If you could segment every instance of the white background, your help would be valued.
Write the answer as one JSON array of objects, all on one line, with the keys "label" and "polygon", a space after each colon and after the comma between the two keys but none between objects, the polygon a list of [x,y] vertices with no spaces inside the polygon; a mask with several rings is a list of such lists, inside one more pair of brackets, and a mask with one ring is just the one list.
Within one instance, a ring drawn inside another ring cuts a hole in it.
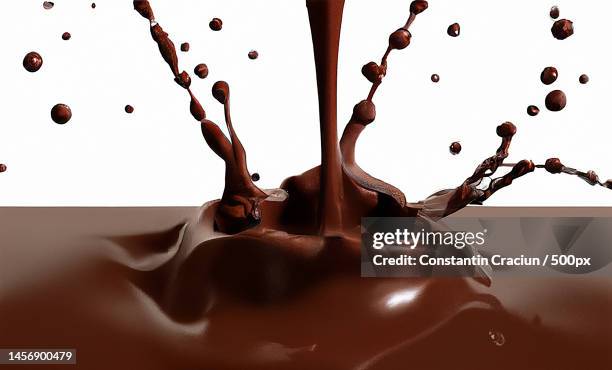
[{"label": "white background", "polygon": [[[43,10],[42,0],[2,1],[0,31],[3,36],[0,69],[2,112],[0,123],[0,162],[8,164],[8,171],[0,176],[0,205],[196,205],[220,196],[223,186],[223,164],[204,143],[199,126],[189,115],[188,96],[174,81],[149,34],[148,23],[132,9],[132,1],[98,0],[94,11],[85,0],[56,0],[53,10]],[[547,157],[558,156],[568,165],[599,172],[604,181],[612,175],[609,147],[612,130],[609,113],[612,59],[608,50],[610,1],[558,1],[562,16],[574,20],[576,35],[562,42],[552,38],[548,13],[554,2],[529,0],[495,1],[431,0],[429,9],[411,27],[413,38],[410,48],[391,54],[389,73],[376,98],[378,117],[359,141],[358,160],[363,168],[403,189],[411,201],[419,200],[440,189],[459,185],[483,158],[493,154],[499,143],[494,127],[508,119],[519,127],[510,160],[529,158],[541,164]],[[223,126],[221,106],[209,95],[212,82],[223,79],[231,83],[234,124],[248,151],[250,170],[261,174],[260,187],[277,187],[285,177],[303,172],[319,163],[318,113],[312,48],[304,0],[151,0],[158,20],[177,45],[189,40],[192,51],[179,54],[181,67],[192,74],[194,89],[211,119]],[[365,97],[370,85],[360,74],[361,65],[371,60],[378,61],[386,46],[388,34],[405,23],[410,0],[347,0],[342,34],[339,77],[339,131],[344,127],[354,104]],[[612,205],[612,191],[591,187],[577,178],[540,172],[523,178],[491,199],[489,205]],[[566,110],[554,114],[545,110],[543,100],[550,89],[539,82],[540,71],[549,64],[558,67],[561,76],[553,88],[565,89],[569,101]],[[62,102],[71,106],[74,118],[65,126],[55,125],[48,116],[52,105]],[[44,67],[32,75],[22,68],[23,55],[34,49],[43,55]],[[200,62],[208,63],[211,73],[206,81],[193,77],[192,68]],[[462,25],[462,35],[454,40],[446,35],[446,26],[456,21]],[[224,19],[223,32],[211,32],[207,25],[212,16]],[[460,140],[465,150],[456,158],[447,153],[450,142]],[[524,111],[529,104],[541,106],[541,115],[531,119]],[[578,75],[588,73],[592,82],[584,87],[578,83]],[[261,58],[252,62],[246,55],[250,49],[258,49]],[[123,109],[126,104],[134,105],[136,112],[128,116]],[[432,84],[430,74],[440,73],[441,83]],[[70,42],[60,39],[64,31],[73,33]]]}]

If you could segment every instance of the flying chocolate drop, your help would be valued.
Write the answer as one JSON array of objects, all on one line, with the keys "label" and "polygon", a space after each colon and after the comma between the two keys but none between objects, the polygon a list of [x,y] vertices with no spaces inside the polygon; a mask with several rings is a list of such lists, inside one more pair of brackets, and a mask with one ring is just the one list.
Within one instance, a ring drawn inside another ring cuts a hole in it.
[{"label": "flying chocolate drop", "polygon": [[210,22],[209,25],[210,29],[214,31],[219,31],[222,29],[223,23],[221,19],[217,18],[213,18]]},{"label": "flying chocolate drop", "polygon": [[545,163],[545,170],[552,174],[558,174],[562,172],[564,167],[562,163],[559,158],[549,158]]},{"label": "flying chocolate drop", "polygon": [[134,5],[134,9],[143,17],[149,20],[149,21],[153,21],[154,19],[154,14],[149,2],[146,0],[134,0],[133,5]]},{"label": "flying chocolate drop", "polygon": [[566,95],[563,91],[559,90],[554,90],[547,95],[545,102],[547,109],[553,112],[557,112],[562,110],[566,107],[567,101]]},{"label": "flying chocolate drop", "polygon": [[249,59],[254,60],[258,58],[259,57],[259,53],[255,50],[251,50],[248,54]]},{"label": "flying chocolate drop", "polygon": [[557,80],[558,76],[558,70],[554,67],[546,67],[541,73],[540,79],[542,83],[546,84],[544,85],[549,85],[553,83]]},{"label": "flying chocolate drop", "polygon": [[253,173],[251,177],[252,181],[256,182],[260,180],[260,174],[258,173]]},{"label": "flying chocolate drop", "polygon": [[559,18],[560,15],[560,11],[558,7],[557,6],[553,6],[550,10],[550,17],[553,19],[555,19]]},{"label": "flying chocolate drop", "polygon": [[41,68],[43,64],[43,60],[41,55],[39,53],[35,52],[30,52],[24,57],[23,62],[23,67],[28,71],[32,73],[37,72]]},{"label": "flying chocolate drop", "polygon": [[62,35],[62,39],[67,41],[71,39],[71,34],[68,32],[64,32]]},{"label": "flying chocolate drop", "polygon": [[353,119],[358,123],[363,125],[367,125],[371,123],[375,120],[376,114],[376,108],[373,102],[369,100],[363,100],[354,107],[353,114]]},{"label": "flying chocolate drop", "polygon": [[536,116],[539,114],[540,110],[537,106],[531,105],[527,108],[527,111],[528,115],[534,117],[532,116]]},{"label": "flying chocolate drop", "polygon": [[187,42],[183,43],[182,43],[180,48],[182,52],[188,52],[190,49],[190,44]]},{"label": "flying chocolate drop", "polygon": [[588,75],[584,74],[582,74],[579,78],[579,82],[582,84],[586,84],[588,83],[590,79]]},{"label": "flying chocolate drop", "polygon": [[64,104],[59,103],[61,104],[57,104],[52,108],[51,113],[51,117],[54,122],[58,124],[65,124],[70,121],[72,117],[72,113],[70,107]]},{"label": "flying chocolate drop", "polygon": [[204,79],[208,76],[209,72],[209,70],[206,64],[202,63],[200,64],[198,64],[194,69],[194,74],[200,78],[200,79]]},{"label": "flying chocolate drop", "polygon": [[458,37],[460,34],[460,26],[458,23],[454,23],[450,25],[447,30],[447,34],[452,37]]},{"label": "flying chocolate drop", "polygon": [[129,114],[132,114],[134,111],[134,107],[130,105],[126,105],[125,108],[125,112]]},{"label": "flying chocolate drop", "polygon": [[0,164],[0,173],[6,172],[7,170],[7,166],[4,164]]},{"label": "flying chocolate drop", "polygon": [[517,130],[516,126],[512,123],[510,122],[506,122],[496,127],[496,132],[499,137],[506,138],[511,137],[515,135]]},{"label": "flying chocolate drop", "polygon": [[573,35],[574,34],[573,23],[572,21],[566,19],[562,19],[555,22],[552,27],[551,31],[554,37],[559,40],[564,40]]},{"label": "flying chocolate drop", "polygon": [[228,94],[229,96],[229,85],[224,81],[218,81],[213,85],[212,89],[212,93],[214,98],[222,104],[225,104],[227,100]]},{"label": "flying chocolate drop", "polygon": [[381,74],[380,68],[378,64],[374,62],[369,62],[362,67],[361,71],[363,75],[368,81],[372,83],[376,83],[380,81],[382,77]]},{"label": "flying chocolate drop", "polygon": [[389,43],[390,47],[397,50],[401,50],[405,48],[410,44],[411,38],[411,34],[407,29],[401,28],[391,34],[389,38]]},{"label": "flying chocolate drop", "polygon": [[92,9],[95,9],[96,7],[96,3],[92,3],[91,6]]},{"label": "flying chocolate drop", "polygon": [[431,81],[435,83],[438,83],[440,80],[440,76],[437,74],[432,74],[431,77]]},{"label": "flying chocolate drop", "polygon": [[189,75],[186,71],[182,71],[175,79],[175,82],[185,89],[189,89],[191,85],[191,79]]},{"label": "flying chocolate drop", "polygon": [[416,0],[411,3],[410,8],[411,13],[417,15],[421,13],[427,9],[428,7],[428,2],[426,1],[420,0]]},{"label": "flying chocolate drop", "polygon": [[53,2],[45,1],[43,3],[43,8],[47,10],[52,9],[54,7],[54,3]]},{"label": "flying chocolate drop", "polygon": [[454,142],[450,145],[449,149],[452,155],[457,155],[461,152],[462,148],[462,145],[458,142]]}]

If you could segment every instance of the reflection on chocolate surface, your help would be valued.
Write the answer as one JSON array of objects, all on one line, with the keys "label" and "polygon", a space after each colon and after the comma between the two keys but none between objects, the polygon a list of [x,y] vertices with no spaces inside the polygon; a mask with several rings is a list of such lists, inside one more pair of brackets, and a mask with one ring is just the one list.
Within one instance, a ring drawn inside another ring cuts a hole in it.
[{"label": "reflection on chocolate surface", "polygon": [[71,120],[72,116],[72,112],[69,106],[65,104],[60,104],[55,105],[51,110],[51,117],[54,122],[58,124],[65,124]]},{"label": "reflection on chocolate surface", "polygon": [[23,66],[28,72],[32,72],[32,73],[36,72],[41,68],[43,64],[43,61],[42,56],[38,53],[33,51],[26,54],[23,60]]}]

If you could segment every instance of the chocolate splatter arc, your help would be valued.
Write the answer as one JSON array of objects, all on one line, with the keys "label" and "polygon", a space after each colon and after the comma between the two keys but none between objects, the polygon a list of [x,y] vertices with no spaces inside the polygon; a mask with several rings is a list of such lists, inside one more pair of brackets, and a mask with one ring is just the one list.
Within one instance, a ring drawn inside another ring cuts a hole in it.
[{"label": "chocolate splatter arc", "polygon": [[459,24],[457,23],[452,23],[447,29],[447,34],[452,37],[456,37],[460,36],[461,30],[461,28]]},{"label": "chocolate splatter arc", "polygon": [[71,39],[71,34],[68,32],[64,32],[62,35],[62,39],[66,41]]},{"label": "chocolate splatter arc", "polygon": [[585,74],[582,74],[579,78],[579,82],[582,84],[587,84],[590,80],[589,76]]},{"label": "chocolate splatter arc", "polygon": [[218,31],[222,30],[223,24],[222,20],[218,18],[214,18],[210,21],[209,25],[210,29],[214,31]]},{"label": "chocolate splatter arc", "polygon": [[536,116],[539,114],[540,110],[537,106],[533,105],[529,105],[531,106],[528,106],[527,111],[528,115],[534,117],[532,116]]},{"label": "chocolate splatter arc", "polygon": [[451,154],[456,155],[460,154],[460,153],[462,149],[462,145],[458,142],[454,142],[450,145],[449,149]]},{"label": "chocolate splatter arc", "polygon": [[546,67],[541,73],[540,78],[541,82],[546,85],[550,85],[557,81],[558,75],[558,70],[554,67]]},{"label": "chocolate splatter arc", "polygon": [[203,64],[198,64],[194,69],[194,74],[201,79],[205,79],[208,76],[209,72],[208,66],[206,64],[202,63]]},{"label": "chocolate splatter arc", "polygon": [[33,73],[39,71],[43,64],[43,59],[41,55],[38,53],[33,51],[26,54],[23,60],[23,67],[29,72]]},{"label": "chocolate splatter arc", "polygon": [[125,112],[129,114],[132,114],[134,111],[134,107],[130,105],[126,105],[124,108]]},{"label": "chocolate splatter arc", "polygon": [[552,27],[551,31],[554,37],[559,40],[564,40],[568,38],[574,34],[573,22],[566,19],[562,19],[555,22]]},{"label": "chocolate splatter arc", "polygon": [[259,55],[258,51],[254,50],[251,50],[248,54],[248,58],[252,60],[258,59]]},{"label": "chocolate splatter arc", "polygon": [[44,1],[43,4],[43,8],[47,10],[49,10],[53,8],[55,4],[53,3],[55,2]]},{"label": "chocolate splatter arc", "polygon": [[61,125],[65,124],[71,120],[72,116],[72,112],[69,106],[65,104],[60,104],[55,105],[51,110],[51,117],[54,122]]},{"label": "chocolate splatter arc", "polygon": [[558,19],[560,15],[560,12],[559,7],[556,6],[552,6],[550,10],[550,17],[553,19]]},{"label": "chocolate splatter arc", "polygon": [[558,112],[562,110],[566,107],[567,102],[567,98],[564,92],[560,90],[554,90],[549,93],[546,97],[545,102],[547,109],[553,112]]},{"label": "chocolate splatter arc", "polygon": [[186,42],[181,44],[181,51],[184,52],[188,52],[190,49],[190,44]]},{"label": "chocolate splatter arc", "polygon": [[431,77],[431,81],[435,83],[438,83],[440,80],[440,76],[437,74],[432,74]]},{"label": "chocolate splatter arc", "polygon": [[[27,343],[33,339],[57,349],[69,343],[78,347],[78,366],[91,370],[114,368],[149,369],[283,370],[474,369],[547,369],[609,368],[609,334],[603,329],[590,338],[582,329],[596,327],[593,313],[607,313],[610,286],[582,284],[588,289],[590,306],[576,313],[570,301],[585,294],[569,278],[548,283],[533,278],[493,282],[485,271],[474,271],[474,277],[435,278],[426,270],[421,277],[399,279],[362,279],[360,244],[362,216],[411,216],[433,228],[441,227],[445,217],[487,201],[492,195],[538,169],[560,169],[560,173],[576,176],[590,184],[604,186],[593,171],[582,172],[563,165],[537,165],[528,158],[512,164],[507,161],[517,128],[511,121],[499,124],[495,131],[501,145],[465,179],[418,202],[409,202],[401,190],[367,173],[356,161],[355,149],[362,133],[376,128],[376,94],[390,71],[389,55],[410,46],[412,35],[409,30],[427,7],[426,1],[413,1],[405,23],[391,33],[381,58],[361,71],[372,84],[353,110],[340,137],[338,129],[337,89],[338,53],[344,0],[306,0],[311,29],[318,88],[321,164],[283,182],[278,189],[260,189],[248,168],[246,150],[236,131],[244,125],[257,125],[258,117],[243,116],[247,122],[233,122],[230,84],[220,79],[210,89],[216,103],[209,118],[190,87],[190,77],[180,66],[174,42],[154,17],[149,1],[136,0],[133,7],[147,20],[153,40],[178,87],[174,87],[189,96],[189,108],[200,129],[207,146],[224,164],[225,185],[219,200],[210,202],[188,216],[183,212],[171,221],[155,221],[157,214],[148,219],[132,217],[129,225],[114,220],[118,212],[63,219],[64,210],[41,214],[42,221],[27,219],[32,226],[41,222],[53,234],[58,248],[37,231],[28,235],[44,256],[55,257],[61,246],[77,243],[90,257],[71,256],[77,268],[61,268],[57,276],[16,295],[0,302],[0,317],[10,317],[1,323],[0,340]],[[81,239],[59,239],[92,222],[96,216],[108,234],[104,238],[97,232],[83,232]],[[44,276],[42,269],[33,268],[18,275],[18,287],[27,284],[30,276]],[[419,139],[417,122],[406,144]],[[225,131],[214,121],[213,113],[224,121]],[[397,154],[406,158],[411,145]],[[65,229],[54,227],[59,217]],[[36,325],[24,325],[36,317]],[[131,222],[140,223],[136,233]],[[417,160],[428,158],[416,152]]]}]

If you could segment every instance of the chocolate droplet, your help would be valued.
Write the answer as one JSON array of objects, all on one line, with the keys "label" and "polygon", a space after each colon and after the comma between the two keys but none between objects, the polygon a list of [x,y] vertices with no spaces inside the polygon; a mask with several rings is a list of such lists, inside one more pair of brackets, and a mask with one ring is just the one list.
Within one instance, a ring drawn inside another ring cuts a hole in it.
[{"label": "chocolate droplet", "polygon": [[253,173],[251,176],[252,181],[256,182],[260,180],[260,176],[259,173]]},{"label": "chocolate droplet", "polygon": [[204,79],[208,76],[209,72],[209,70],[206,64],[202,63],[203,64],[198,64],[194,69],[194,74],[200,78],[200,79]]},{"label": "chocolate droplet", "polygon": [[368,125],[374,121],[376,116],[376,108],[373,102],[369,100],[363,100],[354,107],[353,114],[353,120],[357,123],[364,125]]},{"label": "chocolate droplet", "polygon": [[126,105],[125,108],[125,112],[129,114],[132,114],[134,111],[134,107],[130,105]]},{"label": "chocolate droplet", "polygon": [[517,128],[516,130],[516,126],[512,123],[510,122],[506,122],[497,127],[496,131],[497,135],[503,138],[511,137],[516,134]]},{"label": "chocolate droplet", "polygon": [[255,50],[251,50],[248,54],[249,59],[254,60],[258,58],[259,57],[259,53]]},{"label": "chocolate droplet", "polygon": [[527,111],[528,115],[534,117],[532,116],[536,116],[539,114],[540,110],[537,106],[533,105],[530,105],[527,109]]},{"label": "chocolate droplet", "polygon": [[546,67],[541,73],[540,79],[545,85],[549,85],[553,83],[557,80],[558,76],[558,70],[554,67]]},{"label": "chocolate droplet", "polygon": [[372,83],[376,83],[380,81],[382,76],[381,75],[380,67],[379,67],[377,63],[373,62],[369,62],[362,67],[361,71],[363,75],[367,79]]},{"label": "chocolate droplet", "polygon": [[431,77],[431,81],[435,83],[438,83],[440,80],[440,76],[437,74],[432,74]]},{"label": "chocolate droplet", "polygon": [[417,15],[421,13],[427,9],[428,7],[428,2],[426,1],[420,0],[416,0],[411,3],[410,8],[411,13]]},{"label": "chocolate droplet", "polygon": [[7,166],[4,164],[0,164],[0,173],[6,172],[7,170]]},{"label": "chocolate droplet", "polygon": [[149,21],[153,21],[154,19],[154,14],[152,9],[148,0],[134,0],[133,5],[134,5],[134,9],[143,17],[149,20]]},{"label": "chocolate droplet", "polygon": [[54,3],[53,2],[45,1],[43,3],[43,8],[47,10],[52,9],[54,7]]},{"label": "chocolate droplet", "polygon": [[39,53],[35,52],[30,52],[24,57],[23,62],[23,67],[28,71],[33,73],[39,71],[43,64],[43,60],[42,57]]},{"label": "chocolate droplet", "polygon": [[550,10],[550,16],[552,19],[556,19],[559,18],[560,14],[560,11],[558,7],[556,6],[552,6]]},{"label": "chocolate droplet", "polygon": [[72,113],[70,107],[64,104],[59,103],[61,104],[57,104],[52,108],[51,113],[51,117],[54,122],[58,124],[65,124],[70,121],[72,117]]},{"label": "chocolate droplet", "polygon": [[185,89],[189,89],[191,85],[191,79],[189,75],[186,71],[182,71],[175,79],[175,82]]},{"label": "chocolate droplet", "polygon": [[579,82],[582,84],[587,84],[590,80],[589,76],[585,74],[582,74],[579,78]]},{"label": "chocolate droplet", "polygon": [[184,43],[182,43],[180,48],[182,52],[188,52],[190,49],[190,44],[186,42]]},{"label": "chocolate droplet", "polygon": [[62,35],[62,39],[67,41],[71,39],[71,34],[68,32],[64,32]]},{"label": "chocolate droplet", "polygon": [[461,28],[460,30],[460,25],[457,23],[452,23],[447,29],[447,34],[452,37],[458,37],[460,34]]},{"label": "chocolate droplet", "polygon": [[566,96],[564,92],[560,90],[554,90],[547,95],[545,102],[547,109],[551,111],[556,112],[563,110],[566,106],[567,100]]},{"label": "chocolate droplet", "polygon": [[95,9],[97,5],[95,4],[97,3],[92,3],[91,6],[92,9]]},{"label": "chocolate droplet", "polygon": [[401,50],[405,48],[410,44],[411,38],[411,34],[407,29],[401,28],[391,34],[389,38],[389,43],[390,47],[394,49]]},{"label": "chocolate droplet", "polygon": [[218,81],[213,85],[212,90],[213,97],[221,103],[221,104],[225,104],[229,95],[229,85],[224,81]]},{"label": "chocolate droplet", "polygon": [[562,19],[555,22],[552,27],[551,31],[554,37],[559,40],[564,40],[573,35],[574,34],[573,23],[572,21],[566,19]]},{"label": "chocolate droplet", "polygon": [[217,18],[213,18],[210,22],[209,25],[210,29],[214,31],[219,31],[222,29],[223,23],[221,19]]},{"label": "chocolate droplet", "polygon": [[545,168],[549,173],[554,174],[558,174],[562,172],[564,167],[562,163],[559,158],[548,158],[545,164]]},{"label": "chocolate droplet", "polygon": [[460,143],[458,142],[454,142],[450,145],[449,149],[451,153],[451,154],[456,155],[460,153],[462,149],[462,147]]}]

